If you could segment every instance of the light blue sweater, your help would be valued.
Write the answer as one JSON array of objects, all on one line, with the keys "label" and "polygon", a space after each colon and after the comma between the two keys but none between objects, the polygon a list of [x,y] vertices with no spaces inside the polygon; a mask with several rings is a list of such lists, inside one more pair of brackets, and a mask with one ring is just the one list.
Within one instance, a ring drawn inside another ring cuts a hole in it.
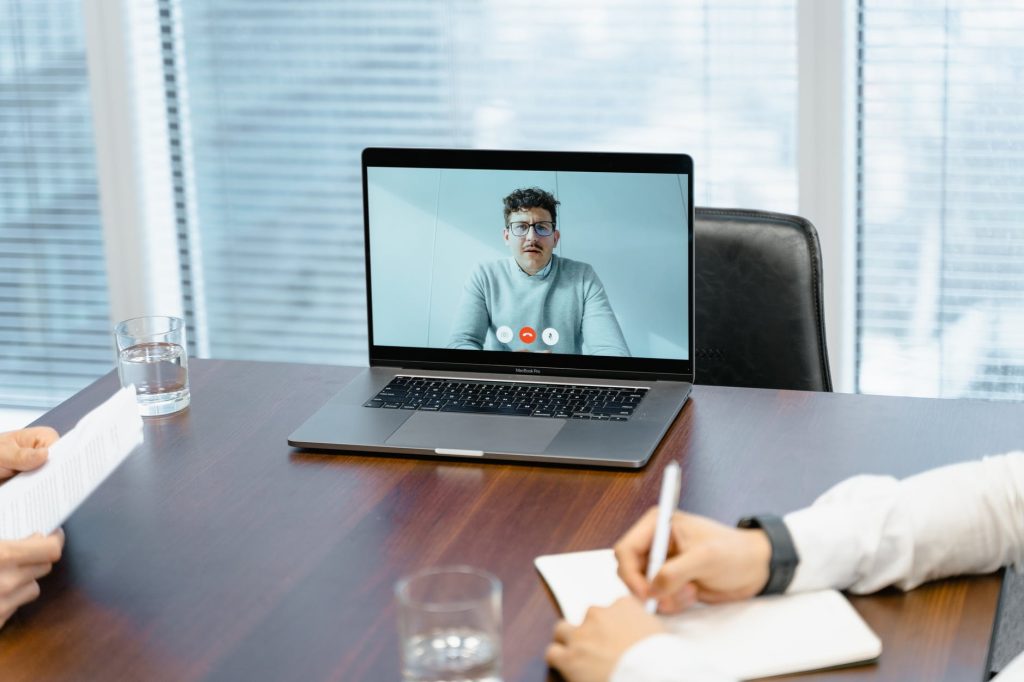
[{"label": "light blue sweater", "polygon": [[[548,268],[531,277],[521,270],[512,257],[478,265],[467,280],[460,306],[457,312],[448,348],[462,349],[516,351],[524,350],[574,354],[629,356],[628,348],[601,282],[590,265],[553,255]],[[553,327],[558,333],[558,342],[549,346],[541,339],[542,331]],[[537,338],[533,343],[524,343],[518,334],[524,326],[535,330]],[[503,325],[513,331],[511,342],[503,343],[498,340],[497,331]]]}]

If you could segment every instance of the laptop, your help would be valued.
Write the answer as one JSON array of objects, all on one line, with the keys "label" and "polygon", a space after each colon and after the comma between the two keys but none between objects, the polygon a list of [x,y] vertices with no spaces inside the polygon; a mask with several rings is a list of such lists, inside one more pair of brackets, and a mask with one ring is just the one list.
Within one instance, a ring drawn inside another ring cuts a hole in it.
[{"label": "laptop", "polygon": [[692,158],[682,154],[649,154],[368,148],[362,153],[369,366],[288,437],[294,447],[351,452],[631,468],[644,466],[689,396],[694,373],[693,231],[694,227]]}]

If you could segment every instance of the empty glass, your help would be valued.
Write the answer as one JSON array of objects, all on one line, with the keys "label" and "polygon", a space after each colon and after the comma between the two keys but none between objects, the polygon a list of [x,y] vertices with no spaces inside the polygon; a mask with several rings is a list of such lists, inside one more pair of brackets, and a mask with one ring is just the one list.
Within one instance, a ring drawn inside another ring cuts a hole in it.
[{"label": "empty glass", "polygon": [[467,566],[450,566],[426,569],[401,579],[394,587],[398,604],[398,626],[402,649],[403,679],[407,682],[501,682],[501,582],[492,574]]},{"label": "empty glass", "polygon": [[190,402],[184,322],[180,318],[165,316],[148,316],[129,319],[117,324],[114,330],[118,355],[118,371],[122,387],[134,384],[140,412],[144,417],[171,414],[187,407]]}]

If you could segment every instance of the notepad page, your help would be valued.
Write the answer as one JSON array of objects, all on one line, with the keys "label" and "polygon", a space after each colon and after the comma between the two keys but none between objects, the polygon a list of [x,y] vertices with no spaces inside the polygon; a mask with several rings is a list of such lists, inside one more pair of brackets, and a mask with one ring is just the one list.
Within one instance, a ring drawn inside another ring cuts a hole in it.
[{"label": "notepad page", "polygon": [[[874,660],[881,654],[881,642],[842,594],[833,589],[799,594],[764,597],[721,605],[697,605],[678,616],[660,616],[670,631],[698,643],[709,659],[723,670],[743,680],[819,669]],[[578,626],[590,606],[607,606],[629,592],[617,575],[617,564],[611,549],[537,557],[535,565],[551,589],[566,620]]]},{"label": "notepad page", "polygon": [[0,485],[0,540],[22,539],[36,533],[48,534],[57,529],[143,440],[143,423],[136,403],[134,387],[120,389],[109,399],[82,418],[75,427],[50,448],[47,462],[38,469],[20,473]]}]

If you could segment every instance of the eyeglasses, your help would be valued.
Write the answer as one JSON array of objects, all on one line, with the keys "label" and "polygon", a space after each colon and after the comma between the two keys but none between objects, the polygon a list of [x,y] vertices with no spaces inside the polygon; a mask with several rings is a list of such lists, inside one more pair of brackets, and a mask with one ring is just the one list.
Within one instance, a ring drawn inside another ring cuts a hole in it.
[{"label": "eyeglasses", "polygon": [[552,235],[555,228],[553,221],[541,221],[536,223],[520,222],[513,222],[508,224],[508,228],[513,235],[517,237],[525,237],[532,227],[535,233],[538,237],[546,237]]}]

